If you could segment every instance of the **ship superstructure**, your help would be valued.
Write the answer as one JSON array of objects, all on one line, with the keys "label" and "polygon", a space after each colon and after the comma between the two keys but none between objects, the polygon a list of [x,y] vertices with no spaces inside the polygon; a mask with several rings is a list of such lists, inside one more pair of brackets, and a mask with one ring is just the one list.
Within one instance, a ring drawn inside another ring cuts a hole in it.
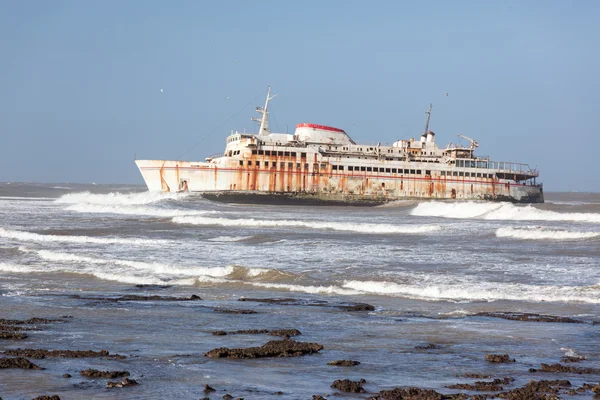
[{"label": "ship superstructure", "polygon": [[485,200],[537,203],[543,202],[543,187],[537,180],[539,173],[526,164],[493,161],[475,156],[476,141],[462,135],[471,144],[467,147],[451,144],[442,149],[437,146],[434,133],[429,128],[432,106],[428,109],[425,130],[419,139],[399,140],[389,145],[356,144],[344,130],[329,126],[306,123],[297,124],[294,134],[271,133],[269,126],[269,102],[272,98],[269,87],[265,107],[255,107],[260,116],[258,134],[234,132],[227,138],[224,153],[199,161],[135,160],[149,190],[172,192],[186,191],[201,192],[205,198],[230,202],[259,203],[309,203],[363,205],[374,205],[396,200],[413,199],[428,199]]}]

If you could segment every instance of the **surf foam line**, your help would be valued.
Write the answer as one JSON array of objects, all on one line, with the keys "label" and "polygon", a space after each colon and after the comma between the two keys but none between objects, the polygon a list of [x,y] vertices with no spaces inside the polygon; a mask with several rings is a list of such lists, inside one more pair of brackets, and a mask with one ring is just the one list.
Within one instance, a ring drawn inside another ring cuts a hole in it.
[{"label": "surf foam line", "polygon": [[570,240],[585,239],[600,238],[600,232],[577,232],[569,231],[544,229],[535,227],[533,228],[519,228],[503,227],[496,230],[496,236],[500,238],[510,238],[530,240]]},{"label": "surf foam line", "polygon": [[65,210],[83,213],[90,213],[113,214],[128,215],[145,216],[171,218],[179,216],[202,215],[219,213],[215,211],[189,210],[177,209],[160,208],[149,206],[113,205],[81,203],[83,204],[74,204],[66,207]]},{"label": "surf foam line", "polygon": [[458,202],[441,202],[431,201],[419,203],[409,214],[416,216],[423,216],[466,219],[470,219],[474,218],[492,220],[509,220],[524,221],[528,220],[551,221],[566,221],[596,223],[600,223],[600,214],[596,213],[561,213],[553,211],[540,209],[530,205],[515,205],[511,203],[489,203],[472,201]]},{"label": "surf foam line", "polygon": [[596,304],[600,304],[600,291],[597,286],[536,286],[532,285],[485,282],[476,283],[470,282],[462,284],[438,284],[430,285],[424,284],[414,285],[383,281],[362,281],[350,280],[343,283],[343,288],[357,291],[364,294],[375,294],[431,301],[471,302],[472,301],[495,301],[502,300],[540,302],[576,302]]},{"label": "surf foam line", "polygon": [[[192,284],[196,281],[217,283],[234,282],[245,282],[244,279],[259,280],[264,277],[266,279],[275,279],[292,275],[275,269],[257,268],[252,268],[236,265],[231,265],[223,267],[177,266],[169,264],[153,263],[116,259],[104,259],[68,253],[45,250],[34,250],[23,247],[19,247],[20,252],[33,253],[43,260],[67,264],[74,263],[80,265],[115,265],[131,269],[146,274],[142,277],[151,279],[153,275],[160,274],[163,279],[175,279],[174,282],[185,282],[182,284]],[[80,267],[70,268],[61,267],[62,271],[78,273],[80,271]],[[105,271],[92,270],[91,272],[96,276]],[[191,278],[191,280],[180,280],[182,276]]]},{"label": "surf foam line", "polygon": [[59,235],[55,235],[39,234],[30,232],[0,228],[0,237],[27,242],[33,242],[46,243],[50,242],[55,243],[97,244],[120,244],[146,246],[168,245],[170,241],[159,239],[125,238],[111,238],[83,236]]},{"label": "surf foam line", "polygon": [[106,194],[94,194],[87,191],[66,194],[55,200],[56,203],[65,204],[85,204],[108,205],[144,205],[158,202],[166,200],[180,200],[190,196],[189,192],[176,193],[154,192],[149,191],[136,193],[124,193],[114,192]]},{"label": "surf foam line", "polygon": [[417,234],[433,232],[441,229],[441,227],[436,225],[401,225],[358,223],[321,222],[311,221],[283,220],[234,219],[189,216],[185,217],[176,217],[171,220],[175,223],[206,226],[215,225],[227,227],[294,227],[318,229],[326,229],[340,231],[347,231],[364,233],[383,234],[393,234],[397,233],[408,234]]}]

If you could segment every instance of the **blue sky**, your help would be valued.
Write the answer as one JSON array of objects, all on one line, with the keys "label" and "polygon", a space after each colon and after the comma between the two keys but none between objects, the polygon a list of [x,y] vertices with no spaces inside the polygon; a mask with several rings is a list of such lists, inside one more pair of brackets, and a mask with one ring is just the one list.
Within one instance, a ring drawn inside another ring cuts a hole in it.
[{"label": "blue sky", "polygon": [[[479,154],[497,160],[523,162],[539,168],[546,190],[600,191],[598,159],[600,116],[600,1],[332,1],[220,1],[0,1],[0,181],[143,183],[132,158],[198,159],[223,150],[230,129],[255,131],[253,105],[261,104],[268,84],[280,95],[272,102],[272,130],[286,132],[302,121],[342,127],[358,142],[389,143],[400,138],[418,137],[424,126],[425,112],[430,102],[434,103],[431,126],[440,145],[457,140],[458,132],[480,141]],[[240,113],[236,113],[255,97],[256,101]]]}]

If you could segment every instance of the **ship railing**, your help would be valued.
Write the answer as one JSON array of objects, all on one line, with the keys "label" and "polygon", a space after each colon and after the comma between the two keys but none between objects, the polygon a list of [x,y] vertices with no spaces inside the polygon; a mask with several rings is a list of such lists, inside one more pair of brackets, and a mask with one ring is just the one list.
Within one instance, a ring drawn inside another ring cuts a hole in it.
[{"label": "ship railing", "polygon": [[215,153],[208,156],[206,158],[214,159],[217,158],[224,156],[226,154],[223,152],[217,152],[219,153]]},{"label": "ship railing", "polygon": [[539,176],[537,169],[533,169],[527,164],[511,162],[481,160],[466,159],[456,159],[456,167],[463,168],[477,168],[490,169],[498,172],[523,174],[533,176]]}]

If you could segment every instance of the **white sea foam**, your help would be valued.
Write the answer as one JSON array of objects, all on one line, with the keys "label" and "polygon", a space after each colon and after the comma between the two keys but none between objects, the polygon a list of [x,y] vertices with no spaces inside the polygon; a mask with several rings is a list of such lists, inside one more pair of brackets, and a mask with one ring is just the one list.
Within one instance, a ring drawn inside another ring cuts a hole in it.
[{"label": "white sea foam", "polygon": [[333,285],[327,286],[298,285],[290,284],[264,283],[260,282],[248,282],[253,286],[254,286],[272,289],[280,289],[295,292],[300,292],[312,294],[328,294],[351,295],[356,295],[361,293],[356,290],[348,289]]},{"label": "white sea foam", "polygon": [[216,211],[190,210],[180,209],[170,209],[139,205],[141,206],[124,205],[96,204],[83,203],[67,206],[65,209],[69,211],[74,211],[84,213],[116,214],[125,215],[133,215],[170,218],[179,216],[202,215],[216,213]]},{"label": "white sea foam", "polygon": [[516,205],[509,203],[489,203],[472,201],[458,202],[440,202],[432,201],[430,202],[423,202],[419,204],[411,211],[411,215],[420,216],[427,216],[464,219],[475,218],[493,220],[515,220],[566,221],[600,223],[600,214],[594,213],[561,213],[553,211],[540,209],[530,205]]},{"label": "white sea foam", "polygon": [[156,239],[128,238],[113,238],[97,237],[83,236],[61,235],[54,235],[40,234],[23,231],[0,228],[0,237],[27,242],[38,242],[42,243],[46,242],[69,243],[103,244],[121,244],[147,246],[164,245],[170,242],[166,240]]},{"label": "white sea foam", "polygon": [[215,242],[236,242],[252,238],[251,236],[220,236],[216,237],[207,239],[208,241]]},{"label": "white sea foam", "polygon": [[544,229],[539,227],[529,228],[519,228],[503,227],[496,230],[496,237],[535,240],[565,240],[588,239],[600,237],[600,232],[578,232],[559,230]]},{"label": "white sea foam", "polygon": [[179,200],[189,196],[189,192],[175,193],[154,192],[124,193],[117,192],[105,194],[94,194],[86,191],[84,192],[72,193],[66,194],[55,200],[57,203],[68,204],[84,204],[111,205],[144,205],[158,202],[166,200]]},{"label": "white sea foam", "polygon": [[273,220],[216,218],[206,217],[188,216],[186,217],[177,217],[173,218],[173,222],[182,224],[203,225],[215,225],[229,227],[296,227],[318,229],[326,229],[340,231],[347,231],[364,233],[387,234],[401,233],[406,234],[415,234],[432,232],[441,229],[441,226],[431,225],[402,225],[359,223],[325,222],[290,220]]},{"label": "white sea foam", "polygon": [[540,286],[519,284],[484,282],[455,284],[435,284],[431,283],[411,284],[399,284],[394,282],[380,281],[352,281],[345,281],[342,287],[347,289],[354,290],[364,293],[379,294],[433,301],[491,301],[504,300],[542,302],[576,302],[600,304],[600,292],[597,287],[559,286]]},{"label": "white sea foam", "polygon": [[74,263],[94,264],[98,265],[107,264],[117,265],[145,271],[149,273],[155,273],[171,275],[198,276],[204,275],[222,277],[234,273],[234,266],[220,267],[180,266],[176,266],[171,264],[155,263],[151,263],[138,261],[117,259],[107,259],[97,258],[69,253],[46,250],[34,250],[20,247],[20,250],[34,253],[44,260],[65,263],[75,262]]}]

